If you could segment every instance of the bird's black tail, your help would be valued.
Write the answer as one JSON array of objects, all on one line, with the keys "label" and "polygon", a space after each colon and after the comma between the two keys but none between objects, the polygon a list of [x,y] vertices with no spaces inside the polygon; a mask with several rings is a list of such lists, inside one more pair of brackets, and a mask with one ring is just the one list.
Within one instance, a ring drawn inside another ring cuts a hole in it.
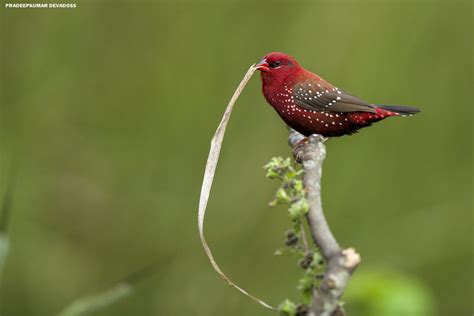
[{"label": "bird's black tail", "polygon": [[410,106],[405,106],[385,105],[377,105],[378,107],[383,109],[386,110],[398,113],[401,115],[413,115],[421,111],[418,107]]}]

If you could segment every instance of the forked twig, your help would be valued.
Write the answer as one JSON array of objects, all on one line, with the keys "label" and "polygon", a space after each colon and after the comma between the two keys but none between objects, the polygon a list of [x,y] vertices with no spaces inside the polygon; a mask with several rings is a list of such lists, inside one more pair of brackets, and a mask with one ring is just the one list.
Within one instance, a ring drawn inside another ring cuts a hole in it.
[{"label": "forked twig", "polygon": [[[312,305],[308,315],[311,316],[341,316],[345,314],[339,304],[339,300],[345,289],[352,273],[361,261],[360,255],[352,248],[342,250],[332,233],[325,218],[322,206],[321,197],[321,187],[322,165],[325,158],[326,151],[323,137],[319,135],[312,135],[300,146],[294,151],[298,159],[302,164],[304,172],[304,177],[303,181],[309,206],[309,210],[307,215],[307,219],[314,243],[318,246],[326,263],[326,267],[323,279],[320,286],[314,291]],[[291,146],[295,146],[303,139],[302,135],[293,130],[289,137],[289,142]]]}]

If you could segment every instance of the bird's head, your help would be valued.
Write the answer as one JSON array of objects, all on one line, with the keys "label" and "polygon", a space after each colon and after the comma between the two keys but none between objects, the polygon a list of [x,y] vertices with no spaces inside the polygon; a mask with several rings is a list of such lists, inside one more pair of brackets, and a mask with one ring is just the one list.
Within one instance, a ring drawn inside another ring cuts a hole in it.
[{"label": "bird's head", "polygon": [[263,80],[269,79],[286,78],[291,75],[297,73],[300,68],[299,64],[297,62],[294,58],[287,54],[279,52],[271,52],[263,57],[260,62],[256,64],[256,68],[261,71],[261,75]]}]

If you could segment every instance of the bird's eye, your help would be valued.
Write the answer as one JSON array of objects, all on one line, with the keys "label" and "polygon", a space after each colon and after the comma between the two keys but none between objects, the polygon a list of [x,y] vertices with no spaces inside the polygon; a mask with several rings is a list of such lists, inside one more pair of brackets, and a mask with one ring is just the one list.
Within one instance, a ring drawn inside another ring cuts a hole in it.
[{"label": "bird's eye", "polygon": [[271,68],[275,68],[280,66],[281,65],[281,61],[280,60],[276,60],[278,61],[273,61],[275,62],[271,63],[270,67],[271,65]]}]

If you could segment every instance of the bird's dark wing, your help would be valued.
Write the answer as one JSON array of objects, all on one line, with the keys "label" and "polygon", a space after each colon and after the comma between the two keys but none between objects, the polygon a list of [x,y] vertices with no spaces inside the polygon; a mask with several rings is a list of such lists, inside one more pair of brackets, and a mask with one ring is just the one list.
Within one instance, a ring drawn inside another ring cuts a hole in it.
[{"label": "bird's dark wing", "polygon": [[345,112],[364,112],[375,113],[375,109],[374,106],[335,87],[330,86],[326,83],[321,83],[319,84],[314,82],[305,82],[299,83],[293,86],[293,96],[296,104],[304,109],[312,111]]}]

